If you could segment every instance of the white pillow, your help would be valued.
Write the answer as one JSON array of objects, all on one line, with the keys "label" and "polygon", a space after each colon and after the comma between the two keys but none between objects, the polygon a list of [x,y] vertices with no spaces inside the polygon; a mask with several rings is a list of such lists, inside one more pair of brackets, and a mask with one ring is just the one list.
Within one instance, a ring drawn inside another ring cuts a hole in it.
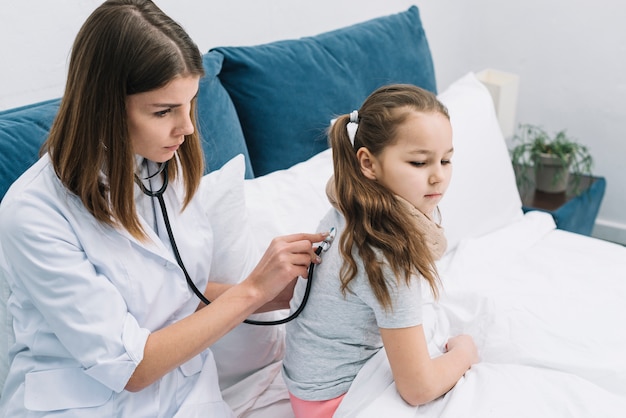
[{"label": "white pillow", "polygon": [[[200,186],[200,200],[211,223],[214,236],[214,249],[210,277],[212,281],[236,283],[244,279],[256,265],[261,255],[258,248],[253,241],[244,200],[244,178],[245,168],[244,157],[240,154],[228,162],[220,169],[204,176]],[[241,324],[210,347],[215,357],[221,389],[225,389],[263,368],[282,359],[284,350],[284,326],[256,326]],[[275,311],[251,316],[257,320],[273,320],[281,315]]]},{"label": "white pillow", "polygon": [[248,227],[247,216],[244,199],[243,184],[245,169],[245,160],[243,155],[239,154],[226,163],[219,169],[204,176],[201,181],[199,192],[203,207],[210,221],[214,235],[214,252],[210,275],[212,281],[232,283],[237,283],[246,277],[256,264],[260,256],[255,247],[250,245],[251,233]]},{"label": "white pillow", "polygon": [[325,194],[326,183],[333,173],[332,157],[331,150],[327,149],[315,155],[309,159],[284,170],[279,170],[254,179],[245,180],[244,184],[247,210],[253,235],[259,248],[266,248],[273,237],[303,232],[308,233],[316,232],[319,222],[331,206]]},{"label": "white pillow", "polygon": [[492,99],[486,87],[477,79],[473,73],[469,73],[455,82],[437,97],[448,107],[452,123],[454,154],[452,159],[453,165],[453,173],[450,186],[440,205],[443,226],[448,240],[448,251],[452,250],[461,240],[480,236],[493,231],[519,219],[523,216],[522,207],[509,154],[497,120]]}]

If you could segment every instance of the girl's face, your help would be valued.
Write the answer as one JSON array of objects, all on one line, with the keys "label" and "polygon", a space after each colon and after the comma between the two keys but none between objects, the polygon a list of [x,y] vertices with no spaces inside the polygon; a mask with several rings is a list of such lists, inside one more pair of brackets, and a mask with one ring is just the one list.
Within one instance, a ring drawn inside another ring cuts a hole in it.
[{"label": "girl's face", "polygon": [[411,111],[405,121],[398,127],[396,143],[386,147],[378,157],[371,156],[371,178],[383,185],[395,194],[405,199],[430,218],[448,187],[452,173],[451,158],[453,153],[452,138],[452,128],[447,117],[437,112],[426,113]]},{"label": "girl's face", "polygon": [[164,87],[154,90],[127,96],[126,103],[129,137],[132,144],[134,153],[154,162],[164,162],[171,159],[176,151],[184,141],[186,135],[190,135],[195,131],[190,115],[192,99],[196,96],[199,84],[199,76],[176,77]]}]

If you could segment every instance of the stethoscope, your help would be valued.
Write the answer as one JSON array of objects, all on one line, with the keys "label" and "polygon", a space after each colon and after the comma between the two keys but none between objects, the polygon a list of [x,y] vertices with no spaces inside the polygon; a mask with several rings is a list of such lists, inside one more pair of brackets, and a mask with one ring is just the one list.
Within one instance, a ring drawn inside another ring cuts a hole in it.
[{"label": "stethoscope", "polygon": [[[135,181],[145,195],[157,198],[166,228],[167,234],[176,260],[178,264],[183,271],[185,278],[189,286],[198,298],[207,305],[211,303],[197,287],[192,280],[186,269],[176,243],[172,229],[169,220],[168,214],[163,195],[167,188],[168,184],[168,170],[169,160],[161,165],[158,171],[145,179],[149,180],[162,173],[163,182],[160,188],[156,191],[147,189],[137,175],[135,175]],[[248,319],[242,322],[253,325],[278,325],[286,323],[297,317],[303,310],[307,302],[310,292],[315,264],[311,263],[308,269],[307,278],[307,282],[304,295],[298,309],[288,316],[282,319],[269,321],[260,321]],[[319,256],[322,252],[326,252],[330,247],[335,237],[336,231],[333,227],[326,238],[315,250],[315,254]]]}]

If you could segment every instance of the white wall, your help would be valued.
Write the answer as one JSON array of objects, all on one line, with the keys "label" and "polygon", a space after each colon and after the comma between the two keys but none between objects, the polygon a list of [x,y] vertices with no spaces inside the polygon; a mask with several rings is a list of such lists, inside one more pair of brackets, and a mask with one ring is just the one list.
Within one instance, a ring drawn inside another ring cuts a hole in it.
[{"label": "white wall", "polygon": [[518,122],[529,122],[541,125],[551,132],[564,129],[590,148],[595,160],[594,172],[607,178],[607,189],[594,232],[596,236],[626,244],[626,122],[626,31],[623,26],[626,15],[626,3],[618,0],[600,0],[593,2],[578,0],[534,0],[518,1],[478,0],[421,1],[424,24],[431,41],[439,85],[444,85],[469,69],[476,71],[491,67],[520,74],[520,86],[517,117]]},{"label": "white wall", "polygon": [[[626,3],[618,0],[528,0],[519,2],[491,0],[362,0],[358,2],[337,0],[231,0],[222,2],[191,0],[156,0],[157,4],[184,26],[204,51],[216,46],[231,45],[249,45],[315,34],[380,16],[405,10],[413,3],[419,6],[432,51],[440,91],[465,73],[490,67],[519,74],[521,78],[517,120],[541,125],[549,131],[564,129],[590,147],[596,161],[595,172],[607,178],[607,189],[594,234],[604,238],[626,243],[626,152],[626,32],[622,28],[626,15]],[[0,0],[0,95],[0,110],[57,97],[62,93],[67,59],[73,38],[87,15],[99,4],[101,0],[31,0],[23,2]],[[477,185],[477,190],[488,189],[488,185]]]}]

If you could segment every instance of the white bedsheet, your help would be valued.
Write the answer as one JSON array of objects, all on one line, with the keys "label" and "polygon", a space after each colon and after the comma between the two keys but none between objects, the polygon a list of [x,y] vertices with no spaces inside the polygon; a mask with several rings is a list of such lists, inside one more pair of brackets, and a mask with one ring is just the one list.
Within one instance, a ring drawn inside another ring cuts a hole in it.
[{"label": "white bedsheet", "polygon": [[530,212],[518,222],[480,238],[462,241],[454,252],[446,256],[439,265],[445,291],[438,302],[428,301],[424,305],[427,336],[431,355],[438,355],[449,336],[461,333],[474,335],[482,361],[471,368],[449,393],[426,406],[410,408],[397,394],[384,351],[375,356],[361,371],[336,413],[335,417],[535,417],[625,417],[626,410],[626,247],[554,229],[552,218],[544,213]]}]

